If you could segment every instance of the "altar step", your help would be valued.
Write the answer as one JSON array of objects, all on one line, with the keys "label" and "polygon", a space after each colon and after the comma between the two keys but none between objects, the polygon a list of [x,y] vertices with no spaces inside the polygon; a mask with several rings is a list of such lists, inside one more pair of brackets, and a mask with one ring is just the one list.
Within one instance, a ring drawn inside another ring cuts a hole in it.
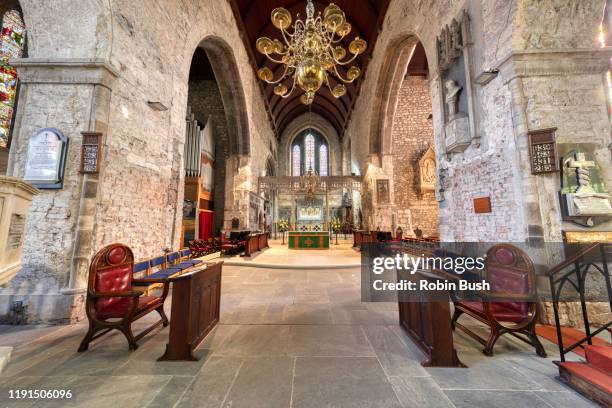
[{"label": "altar step", "polygon": [[605,406],[612,406],[612,346],[594,345],[587,345],[584,347],[586,360],[585,362],[563,362],[559,364],[559,371],[561,380],[577,391],[589,398]]}]

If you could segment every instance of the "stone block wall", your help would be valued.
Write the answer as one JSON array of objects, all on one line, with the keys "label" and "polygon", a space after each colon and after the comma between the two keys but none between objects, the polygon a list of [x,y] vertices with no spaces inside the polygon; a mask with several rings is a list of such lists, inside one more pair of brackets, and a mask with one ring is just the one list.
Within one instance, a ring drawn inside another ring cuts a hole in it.
[{"label": "stone block wall", "polygon": [[419,161],[422,156],[434,142],[434,132],[431,118],[432,106],[428,81],[425,77],[412,76],[405,79],[401,85],[392,129],[393,165],[394,196],[397,213],[396,223],[405,233],[409,233],[418,227],[422,230],[425,236],[439,235],[439,208],[433,191],[422,194],[419,188],[420,175],[419,170]]},{"label": "stone block wall", "polygon": [[[240,92],[242,105],[235,111],[245,119],[240,134],[246,141],[245,155],[226,166],[240,178],[231,181],[231,189],[244,189],[234,197],[242,201],[231,209],[238,213],[248,206],[248,190],[256,191],[256,180],[277,143],[264,108],[264,102],[229,3],[210,0],[179,2],[153,2],[147,7],[130,0],[116,0],[111,3],[65,0],[50,2],[23,0],[21,4],[29,33],[29,58],[34,82],[21,90],[8,173],[18,177],[23,175],[28,137],[43,127],[57,127],[71,139],[64,189],[57,191],[45,191],[35,198],[26,228],[24,267],[9,289],[0,290],[0,316],[6,314],[10,300],[25,300],[29,305],[29,322],[75,320],[85,316],[81,304],[88,261],[102,246],[120,241],[132,247],[137,259],[158,255],[166,248],[177,248],[179,244],[183,197],[183,155],[190,65],[195,49],[203,43],[212,43],[220,50],[220,66],[233,68],[231,81],[223,84]],[[81,131],[98,130],[104,132],[101,171],[87,186],[88,200],[83,199],[84,176],[79,173]],[[95,64],[107,64],[116,75],[114,83],[90,79]],[[42,64],[52,65],[53,78],[48,81],[37,72]],[[168,110],[156,111],[147,102],[161,102]],[[99,98],[97,89],[105,89],[109,97]]]}]

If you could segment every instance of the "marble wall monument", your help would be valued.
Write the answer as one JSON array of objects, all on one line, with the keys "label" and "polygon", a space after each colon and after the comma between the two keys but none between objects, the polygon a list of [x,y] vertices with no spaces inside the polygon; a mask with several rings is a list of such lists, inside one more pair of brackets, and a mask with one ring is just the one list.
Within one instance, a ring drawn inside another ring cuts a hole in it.
[{"label": "marble wall monument", "polygon": [[590,227],[604,220],[612,219],[612,212],[611,197],[601,177],[597,163],[580,150],[571,152],[563,158],[563,183],[562,194],[565,213],[566,218],[576,223]]}]

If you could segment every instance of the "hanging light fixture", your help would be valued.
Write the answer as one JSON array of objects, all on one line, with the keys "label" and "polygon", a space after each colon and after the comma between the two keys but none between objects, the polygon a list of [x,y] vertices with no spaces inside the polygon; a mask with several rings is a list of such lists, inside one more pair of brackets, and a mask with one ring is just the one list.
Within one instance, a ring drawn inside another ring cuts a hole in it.
[{"label": "hanging light fixture", "polygon": [[[333,2],[315,17],[315,9],[312,0],[307,0],[306,21],[300,20],[299,14],[291,32],[292,15],[283,7],[274,9],[271,16],[272,24],[281,31],[283,41],[266,37],[259,38],[256,43],[257,50],[275,63],[284,65],[283,73],[276,79],[273,73],[268,67],[259,68],[258,75],[260,79],[270,84],[275,84],[274,93],[283,98],[289,97],[298,86],[304,93],[299,100],[306,105],[311,105],[317,92],[325,84],[336,99],[346,95],[346,84],[353,83],[362,73],[357,65],[350,66],[344,78],[338,70],[338,66],[345,66],[350,64],[367,49],[367,42],[357,36],[349,45],[348,52],[353,55],[346,59],[347,51],[340,43],[352,30],[351,24],[346,21],[345,13]],[[293,77],[291,90],[283,83],[284,79]],[[332,88],[330,81],[330,74],[340,82]]]}]

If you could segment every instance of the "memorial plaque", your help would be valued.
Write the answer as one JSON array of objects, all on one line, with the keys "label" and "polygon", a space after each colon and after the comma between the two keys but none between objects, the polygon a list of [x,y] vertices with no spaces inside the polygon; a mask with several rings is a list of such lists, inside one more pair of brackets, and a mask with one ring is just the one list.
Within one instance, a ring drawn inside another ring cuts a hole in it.
[{"label": "memorial plaque", "polygon": [[390,203],[390,199],[389,180],[377,180],[377,200],[378,204],[388,204]]},{"label": "memorial plaque", "polygon": [[101,146],[102,134],[95,132],[82,132],[83,138],[81,153],[81,172],[87,174],[97,174],[99,171],[99,164],[101,156]]},{"label": "memorial plaque", "polygon": [[58,129],[43,129],[31,137],[28,142],[28,149],[24,180],[38,188],[47,189],[58,189],[62,188],[63,176],[68,146],[68,140]]},{"label": "memorial plaque", "polygon": [[557,154],[556,137],[555,133],[557,129],[553,127],[552,129],[548,129],[533,131],[528,133],[529,139],[529,147],[531,167],[531,172],[535,175],[556,172],[560,171],[558,158]]},{"label": "memorial plaque", "polygon": [[7,241],[7,250],[13,250],[18,249],[22,246],[22,242],[25,224],[25,216],[20,214],[12,214],[9,229]]},{"label": "memorial plaque", "polygon": [[482,198],[478,198],[474,199],[474,210],[476,214],[480,214],[491,213],[492,211],[491,202],[490,197],[480,197]]}]

